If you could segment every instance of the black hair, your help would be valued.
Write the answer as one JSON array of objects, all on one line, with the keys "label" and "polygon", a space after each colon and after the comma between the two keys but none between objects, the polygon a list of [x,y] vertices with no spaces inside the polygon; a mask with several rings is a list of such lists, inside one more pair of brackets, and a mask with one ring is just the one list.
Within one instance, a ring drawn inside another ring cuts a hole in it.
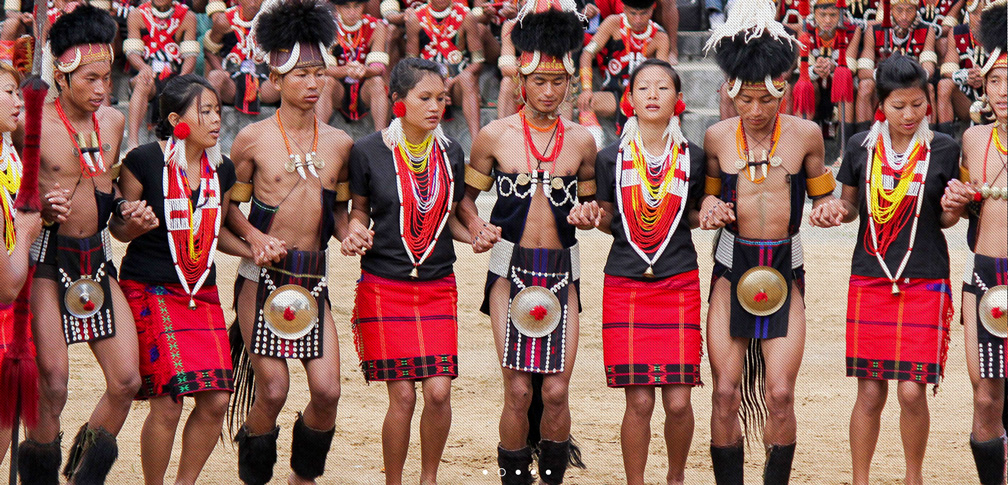
[{"label": "black hair", "polygon": [[1003,55],[1008,47],[1008,8],[1003,0],[991,4],[984,9],[981,15],[979,35],[982,44],[984,48],[988,53],[992,52],[995,48],[1000,48]]},{"label": "black hair", "polygon": [[160,115],[155,130],[156,138],[164,140],[171,137],[174,129],[168,119],[170,113],[184,114],[193,104],[201,99],[202,93],[206,90],[213,92],[214,96],[218,96],[213,87],[205,78],[196,74],[188,74],[174,77],[167,82],[158,98],[158,110]]},{"label": "black hair", "polygon": [[50,48],[54,57],[58,58],[73,46],[84,44],[112,44],[119,26],[107,11],[86,4],[78,5],[73,11],[62,15],[54,22],[49,31]]},{"label": "black hair", "polygon": [[329,9],[316,0],[285,0],[281,3],[268,11],[260,12],[256,27],[255,37],[262,50],[269,52],[281,49],[290,49],[297,43],[317,44],[321,43],[325,46],[331,45],[335,38],[336,26],[334,17]]},{"label": "black hair", "polygon": [[928,75],[922,66],[913,58],[900,54],[894,54],[878,64],[876,71],[876,94],[880,104],[895,90],[907,88],[919,88],[926,93],[928,89]]},{"label": "black hair", "polygon": [[657,2],[657,0],[623,0],[624,7],[628,7],[641,10],[647,9],[653,7]]},{"label": "black hair", "polygon": [[332,4],[338,6],[348,5],[354,3],[362,4],[366,4],[368,0],[328,0]]},{"label": "black hair", "polygon": [[582,47],[584,42],[584,28],[576,14],[572,12],[564,12],[554,9],[550,9],[544,12],[527,14],[520,22],[515,24],[511,33],[511,38],[516,50],[523,52],[531,52],[538,51],[551,56],[559,58]]},{"label": "black hair", "polygon": [[783,38],[779,39],[774,37],[771,33],[765,32],[759,37],[747,39],[748,32],[740,32],[733,36],[720,39],[715,45],[715,59],[721,69],[732,79],[737,79],[748,82],[762,82],[768,74],[773,80],[791,70],[797,59],[798,49],[795,43]]},{"label": "black hair", "polygon": [[662,69],[672,80],[673,85],[677,93],[681,93],[681,81],[678,72],[666,61],[655,58],[649,58],[644,61],[635,67],[630,75],[628,85],[632,91],[637,75],[643,70],[648,67],[654,66]]},{"label": "black hair", "polygon": [[412,89],[427,75],[437,75],[443,82],[446,78],[443,65],[432,61],[416,57],[407,57],[400,60],[393,68],[390,73],[389,91],[390,95],[395,95],[400,99],[405,98]]}]

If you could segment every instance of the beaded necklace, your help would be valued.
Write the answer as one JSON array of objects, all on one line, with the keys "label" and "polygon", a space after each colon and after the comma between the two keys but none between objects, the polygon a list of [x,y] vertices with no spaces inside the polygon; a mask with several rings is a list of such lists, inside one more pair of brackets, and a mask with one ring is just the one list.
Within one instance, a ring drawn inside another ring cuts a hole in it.
[{"label": "beaded necklace", "polygon": [[[868,223],[869,229],[866,233],[865,250],[875,255],[883,271],[892,284],[892,295],[900,294],[897,281],[904,271],[912,253],[922,207],[926,178],[930,160],[930,150],[925,141],[915,137],[902,156],[893,157],[887,122],[881,131],[874,149],[869,153],[865,173],[866,195],[870,216]],[[889,246],[897,237],[912,216],[913,220],[907,250],[895,274],[891,272],[883,258]],[[886,179],[894,180],[893,189],[886,189]],[[916,206],[911,216],[911,205]]]},{"label": "beaded necklace", "polygon": [[[775,154],[781,131],[779,113],[775,118],[774,127],[771,133],[771,144],[769,152],[763,151],[762,158],[758,158],[756,152],[749,149],[747,137],[740,117],[736,133],[736,147],[739,158],[735,163],[736,170],[741,171],[745,170],[746,177],[752,182],[758,184],[763,182],[768,174],[768,166],[778,167],[782,165],[782,159]],[[758,166],[761,170],[761,174],[757,177],[756,170]]]},{"label": "beaded necklace", "polygon": [[682,216],[688,181],[688,170],[682,170],[679,165],[680,156],[688,158],[688,145],[677,143],[669,136],[663,154],[654,158],[646,151],[639,130],[630,141],[622,143],[616,166],[617,193],[616,198],[625,234],[633,249],[649,265],[643,274],[646,278],[654,277],[653,265],[661,256],[668,244]]},{"label": "beaded necklace", "polygon": [[447,222],[452,200],[451,193],[454,176],[450,167],[450,162],[440,142],[435,140],[432,132],[421,144],[411,144],[402,133],[392,148],[396,174],[396,183],[400,204],[399,216],[401,237],[404,247],[413,267],[410,273],[410,278],[419,278],[418,268],[430,255]]},{"label": "beaded necklace", "polygon": [[94,130],[89,137],[76,131],[65,114],[58,97],[55,100],[55,108],[69,135],[79,156],[81,171],[84,177],[90,178],[106,171],[103,156],[100,128],[96,113],[92,113],[92,119]]},{"label": "beaded necklace", "polygon": [[[516,182],[520,185],[525,185],[531,182],[538,183],[540,174],[544,184],[552,184],[552,188],[563,189],[563,182],[559,177],[551,177],[555,171],[556,161],[562,149],[565,133],[563,121],[558,117],[549,127],[540,128],[529,123],[522,108],[519,112],[523,127],[525,152],[528,172],[517,175]],[[538,151],[531,136],[532,128],[541,133],[553,131],[550,143],[555,139],[552,150],[549,155],[544,155]],[[544,161],[551,164],[548,171],[538,169]],[[533,169],[531,160],[534,156],[537,162],[536,169]]]},{"label": "beaded necklace", "polygon": [[2,148],[0,156],[0,202],[2,206],[4,222],[4,234],[5,246],[8,254],[13,252],[16,241],[16,236],[13,223],[14,215],[13,203],[20,185],[22,172],[22,166],[21,161],[11,141],[11,136],[9,132],[3,133]]},{"label": "beaded necklace", "polygon": [[318,121],[316,117],[314,120],[314,131],[311,152],[304,154],[304,161],[301,160],[301,154],[297,154],[293,153],[289,140],[283,126],[279,110],[277,110],[275,117],[287,151],[289,156],[289,160],[285,165],[285,169],[288,173],[292,173],[296,170],[302,179],[306,179],[305,166],[311,175],[317,178],[319,177],[316,169],[322,169],[326,163],[316,155],[318,139]]}]

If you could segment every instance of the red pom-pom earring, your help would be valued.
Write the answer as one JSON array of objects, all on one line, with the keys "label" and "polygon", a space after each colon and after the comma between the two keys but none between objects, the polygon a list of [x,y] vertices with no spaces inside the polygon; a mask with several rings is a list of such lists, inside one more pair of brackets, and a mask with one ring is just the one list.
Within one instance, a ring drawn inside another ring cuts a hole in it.
[{"label": "red pom-pom earring", "polygon": [[674,116],[679,116],[685,111],[686,107],[686,106],[684,102],[681,98],[679,100],[678,98],[676,105],[674,109]]},{"label": "red pom-pom earring", "polygon": [[932,107],[933,106],[929,103],[927,106],[926,116],[930,117],[931,116],[933,112]]},{"label": "red pom-pom earring", "polygon": [[886,117],[884,113],[880,107],[876,111],[875,116],[875,120],[879,122],[884,122],[886,121]]},{"label": "red pom-pom earring", "polygon": [[393,112],[396,117],[400,118],[404,117],[406,113],[406,109],[405,105],[403,101],[396,101],[393,105]]},{"label": "red pom-pom earring", "polygon": [[620,109],[623,115],[628,118],[634,116],[635,112],[633,106],[630,101],[629,97],[629,87],[627,87],[620,99]]},{"label": "red pom-pom earring", "polygon": [[187,138],[190,134],[191,130],[188,124],[184,122],[180,122],[174,126],[173,133],[174,137],[179,140],[183,140]]}]

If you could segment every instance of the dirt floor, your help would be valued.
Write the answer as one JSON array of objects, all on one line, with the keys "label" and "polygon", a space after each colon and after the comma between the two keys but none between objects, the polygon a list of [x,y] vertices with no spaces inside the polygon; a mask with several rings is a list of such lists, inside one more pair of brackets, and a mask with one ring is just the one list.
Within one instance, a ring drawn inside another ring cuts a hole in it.
[{"label": "dirt floor", "polygon": [[[857,382],[844,376],[845,310],[851,252],[856,238],[856,225],[837,229],[806,228],[803,232],[808,277],[806,298],[808,326],[804,360],[797,385],[798,444],[792,477],[794,483],[850,483],[848,425]],[[453,423],[438,479],[443,483],[495,483],[497,428],[502,397],[500,374],[487,317],[478,312],[488,255],[474,255],[467,246],[457,246],[459,258],[456,268],[459,288],[459,377],[453,385]],[[623,392],[605,387],[601,337],[601,275],[611,238],[597,231],[579,234],[582,244],[582,333],[571,388],[572,432],[582,447],[587,470],[569,470],[568,483],[615,484],[624,480],[618,433],[624,405]],[[341,345],[342,390],[336,436],[321,483],[383,484],[380,429],[387,403],[385,385],[364,383],[353,346],[350,324],[355,279],[359,276],[358,260],[340,256],[335,245],[330,257],[330,292]],[[976,473],[968,443],[972,415],[971,390],[964,360],[963,332],[958,322],[958,290],[966,251],[964,222],[946,232],[952,252],[952,277],[957,309],[945,379],[936,397],[929,399],[932,423],[924,474],[926,483],[976,483]],[[101,373],[86,345],[72,346],[69,400],[63,415],[64,457],[74,431],[88,416],[103,384]],[[893,391],[883,415],[882,430],[872,469],[873,483],[902,483],[904,465],[898,429],[898,404]],[[713,483],[709,452],[710,387],[697,387],[692,394],[696,427],[686,471],[686,483]],[[108,483],[136,483],[142,479],[139,454],[139,431],[149,406],[137,402],[119,438],[120,455]],[[308,395],[303,369],[295,363],[290,396],[280,420],[279,458],[274,481],[281,484],[289,472],[290,430],[296,414],[305,405]],[[236,452],[230,443],[219,444],[200,478],[204,483],[236,483]],[[646,480],[650,483],[663,483],[667,465],[662,429],[663,413],[658,405],[652,423],[652,439]],[[218,257],[221,297],[230,321],[231,279],[237,265],[234,257]],[[697,230],[693,235],[700,257],[701,282],[709,282],[711,234]],[[419,474],[418,409],[405,475],[406,483],[416,483]],[[761,481],[763,454],[759,443],[747,451],[746,477],[749,484]],[[180,427],[166,481],[174,480],[181,438]],[[704,382],[710,382],[710,369],[705,356],[702,368]],[[7,477],[8,456],[0,468],[0,477]],[[702,284],[704,300],[708,289]]]}]

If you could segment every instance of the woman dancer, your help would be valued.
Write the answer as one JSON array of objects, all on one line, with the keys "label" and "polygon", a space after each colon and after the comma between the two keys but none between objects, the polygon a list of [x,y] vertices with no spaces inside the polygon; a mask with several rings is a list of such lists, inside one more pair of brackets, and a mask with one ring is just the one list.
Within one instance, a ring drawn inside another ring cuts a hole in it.
[{"label": "woman dancer", "polygon": [[232,254],[250,257],[249,247],[221,225],[228,208],[229,192],[236,179],[232,162],[221,156],[218,142],[220,127],[220,102],[211,85],[203,78],[192,74],[177,77],[168,82],[159,98],[160,118],[156,131],[160,141],[137,147],[126,156],[118,185],[127,201],[145,200],[158,218],[158,226],[142,234],[121,225],[121,218],[113,218],[117,239],[129,242],[122,264],[121,284],[132,311],[137,327],[142,385],[136,398],[150,401],[150,410],[141,433],[141,460],[146,484],[162,484],[170,459],[184,396],[194,396],[195,406],[184,426],[181,457],[175,483],[194,484],[216,443],[233,387],[233,380],[226,326],[215,282],[214,256],[217,247]]},{"label": "woman dancer", "polygon": [[[410,426],[416,402],[415,381],[422,382],[424,403],[420,424],[421,442],[421,483],[435,483],[438,468],[451,424],[450,381],[457,376],[457,291],[452,267],[456,257],[449,232],[444,232],[455,206],[464,194],[464,155],[458,143],[445,137],[439,125],[449,96],[440,64],[417,58],[402,59],[391,72],[390,85],[396,118],[388,128],[356,141],[350,155],[350,187],[353,201],[348,236],[341,242],[343,255],[361,255],[362,276],[357,285],[353,326],[356,346],[366,381],[387,381],[389,404],[382,431],[385,483],[400,484],[409,444]],[[464,230],[453,233],[469,235]]]},{"label": "woman dancer", "polygon": [[896,380],[901,413],[900,426],[906,464],[905,483],[922,483],[922,468],[930,424],[925,385],[938,386],[943,374],[953,310],[949,282],[949,255],[942,229],[954,225],[962,213],[962,203],[955,209],[941,200],[948,184],[958,176],[959,147],[949,136],[929,130],[928,75],[918,62],[907,56],[896,55],[878,64],[876,89],[880,104],[872,130],[854,136],[847,148],[837,179],[844,184],[841,199],[830,202],[823,210],[812,214],[812,223],[824,227],[860,219],[859,236],[853,253],[847,312],[847,376],[858,377],[858,393],[849,424],[854,484],[868,483],[869,471],[879,432],[881,414],[888,392],[888,380]]},{"label": "woman dancer", "polygon": [[[685,466],[695,422],[690,401],[691,387],[700,384],[701,333],[700,328],[700,296],[697,257],[690,234],[691,227],[698,227],[698,202],[703,195],[704,153],[685,139],[680,130],[678,117],[683,109],[680,78],[668,62],[648,58],[629,75],[629,102],[620,107],[628,118],[620,141],[603,149],[596,160],[597,201],[602,213],[598,228],[614,237],[605,269],[603,301],[603,346],[607,386],[625,389],[626,407],[620,431],[624,466],[628,484],[643,484],[651,432],[650,423],[655,401],[655,387],[660,387],[665,417],[665,435],[669,464],[667,483],[683,483]],[[594,228],[594,222],[582,216],[584,205],[574,208],[568,219],[582,229]]]}]

